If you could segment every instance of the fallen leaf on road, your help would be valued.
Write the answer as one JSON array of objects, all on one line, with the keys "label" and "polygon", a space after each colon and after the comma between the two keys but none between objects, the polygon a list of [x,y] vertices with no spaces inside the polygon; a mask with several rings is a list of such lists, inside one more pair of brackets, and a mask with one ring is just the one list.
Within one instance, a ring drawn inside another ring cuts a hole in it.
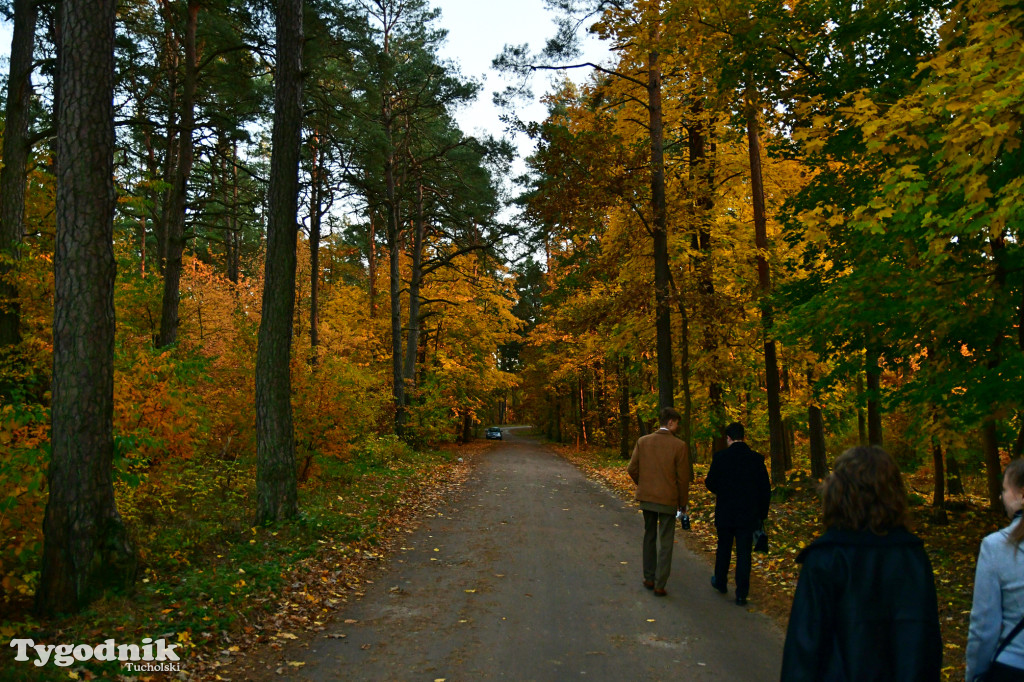
[{"label": "fallen leaf on road", "polygon": [[299,638],[295,635],[287,632],[282,632],[275,635],[275,637],[285,639],[294,640]]},{"label": "fallen leaf on road", "polygon": [[287,661],[288,665],[296,668],[304,666],[306,664],[305,662],[293,661]]},{"label": "fallen leaf on road", "polygon": [[325,638],[334,639],[338,639],[345,638],[348,636],[345,634],[325,634],[324,636]]},{"label": "fallen leaf on road", "polygon": [[365,644],[360,647],[363,650],[367,650],[371,648],[371,644]]},{"label": "fallen leaf on road", "polygon": [[346,624],[353,624],[358,623],[358,620],[352,619],[347,619],[343,622]]},{"label": "fallen leaf on road", "polygon": [[656,619],[647,619],[647,622],[651,623],[656,622]]},{"label": "fallen leaf on road", "polygon": [[476,589],[465,589],[467,590],[463,590],[467,593],[475,593],[476,591]]}]

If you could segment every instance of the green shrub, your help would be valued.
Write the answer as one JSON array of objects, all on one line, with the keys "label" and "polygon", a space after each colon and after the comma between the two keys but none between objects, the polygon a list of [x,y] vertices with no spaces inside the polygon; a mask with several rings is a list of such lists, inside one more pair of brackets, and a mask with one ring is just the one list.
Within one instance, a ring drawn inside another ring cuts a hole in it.
[{"label": "green shrub", "polygon": [[371,468],[391,468],[414,455],[413,449],[406,443],[393,434],[378,435],[372,434],[365,437],[354,446],[353,451],[355,460]]}]

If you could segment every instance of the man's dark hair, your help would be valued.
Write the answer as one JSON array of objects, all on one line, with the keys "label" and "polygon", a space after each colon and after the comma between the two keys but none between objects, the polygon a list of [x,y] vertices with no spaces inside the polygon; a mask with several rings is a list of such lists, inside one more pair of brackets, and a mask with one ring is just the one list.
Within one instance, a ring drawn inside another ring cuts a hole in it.
[{"label": "man's dark hair", "polygon": [[745,432],[742,424],[738,422],[733,422],[726,427],[724,435],[734,441],[743,441]]},{"label": "man's dark hair", "polygon": [[681,421],[681,416],[678,411],[671,407],[665,407],[660,411],[659,420],[661,426],[665,426],[672,420]]}]

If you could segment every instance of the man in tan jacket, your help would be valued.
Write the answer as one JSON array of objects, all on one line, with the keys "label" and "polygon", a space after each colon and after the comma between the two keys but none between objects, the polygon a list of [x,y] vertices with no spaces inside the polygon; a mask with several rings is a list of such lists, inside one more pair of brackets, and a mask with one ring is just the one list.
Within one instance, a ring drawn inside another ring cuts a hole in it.
[{"label": "man in tan jacket", "polygon": [[641,437],[636,444],[627,471],[637,487],[635,499],[639,502],[643,512],[645,530],[643,542],[643,585],[657,596],[666,596],[665,588],[670,571],[673,548],[676,512],[685,510],[688,503],[690,476],[687,445],[672,435],[678,430],[680,414],[670,406],[660,412],[660,428],[654,433]]}]

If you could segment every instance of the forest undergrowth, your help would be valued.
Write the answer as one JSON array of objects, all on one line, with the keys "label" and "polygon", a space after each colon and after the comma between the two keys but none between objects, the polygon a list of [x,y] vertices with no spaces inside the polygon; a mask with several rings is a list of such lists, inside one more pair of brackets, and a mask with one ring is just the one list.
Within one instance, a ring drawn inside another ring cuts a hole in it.
[{"label": "forest undergrowth", "polygon": [[15,637],[32,639],[37,643],[99,643],[112,636],[119,642],[140,642],[145,636],[181,645],[181,672],[171,673],[128,673],[115,662],[90,661],[65,667],[12,664],[13,649],[2,652],[0,680],[21,680],[222,679],[218,672],[258,646],[276,649],[306,633],[324,632],[334,611],[363,594],[373,568],[385,558],[391,546],[416,525],[424,512],[438,503],[467,476],[473,458],[491,446],[485,441],[415,451],[393,438],[371,438],[349,458],[317,458],[315,474],[300,489],[301,517],[294,522],[253,527],[255,461],[228,462],[213,455],[172,463],[152,473],[143,484],[151,490],[129,489],[145,501],[126,516],[140,555],[138,582],[132,594],[105,597],[78,615],[61,621],[38,621],[31,616],[31,595],[7,600],[0,608],[0,633],[5,641]]},{"label": "forest undergrowth", "polygon": [[[1006,524],[1008,520],[988,510],[984,477],[964,477],[964,495],[951,495],[946,502],[948,525],[932,523],[932,507],[926,501],[933,474],[930,468],[924,467],[910,473],[903,473],[910,503],[911,530],[923,540],[933,568],[937,590],[944,651],[943,662],[943,680],[963,680],[965,651],[973,589],[975,566],[981,538]],[[753,554],[751,608],[765,612],[785,629],[799,572],[795,559],[800,550],[822,533],[818,484],[805,469],[788,471],[785,484],[773,486],[773,498],[768,524],[770,552]],[[626,472],[627,462],[611,449],[561,444],[549,444],[560,454],[593,478],[605,484],[625,499],[632,500],[636,488]],[[690,491],[691,531],[677,533],[691,551],[703,555],[708,563],[708,576],[712,571],[716,542],[713,520],[714,498],[703,485],[708,464],[694,463],[695,476]]]}]

